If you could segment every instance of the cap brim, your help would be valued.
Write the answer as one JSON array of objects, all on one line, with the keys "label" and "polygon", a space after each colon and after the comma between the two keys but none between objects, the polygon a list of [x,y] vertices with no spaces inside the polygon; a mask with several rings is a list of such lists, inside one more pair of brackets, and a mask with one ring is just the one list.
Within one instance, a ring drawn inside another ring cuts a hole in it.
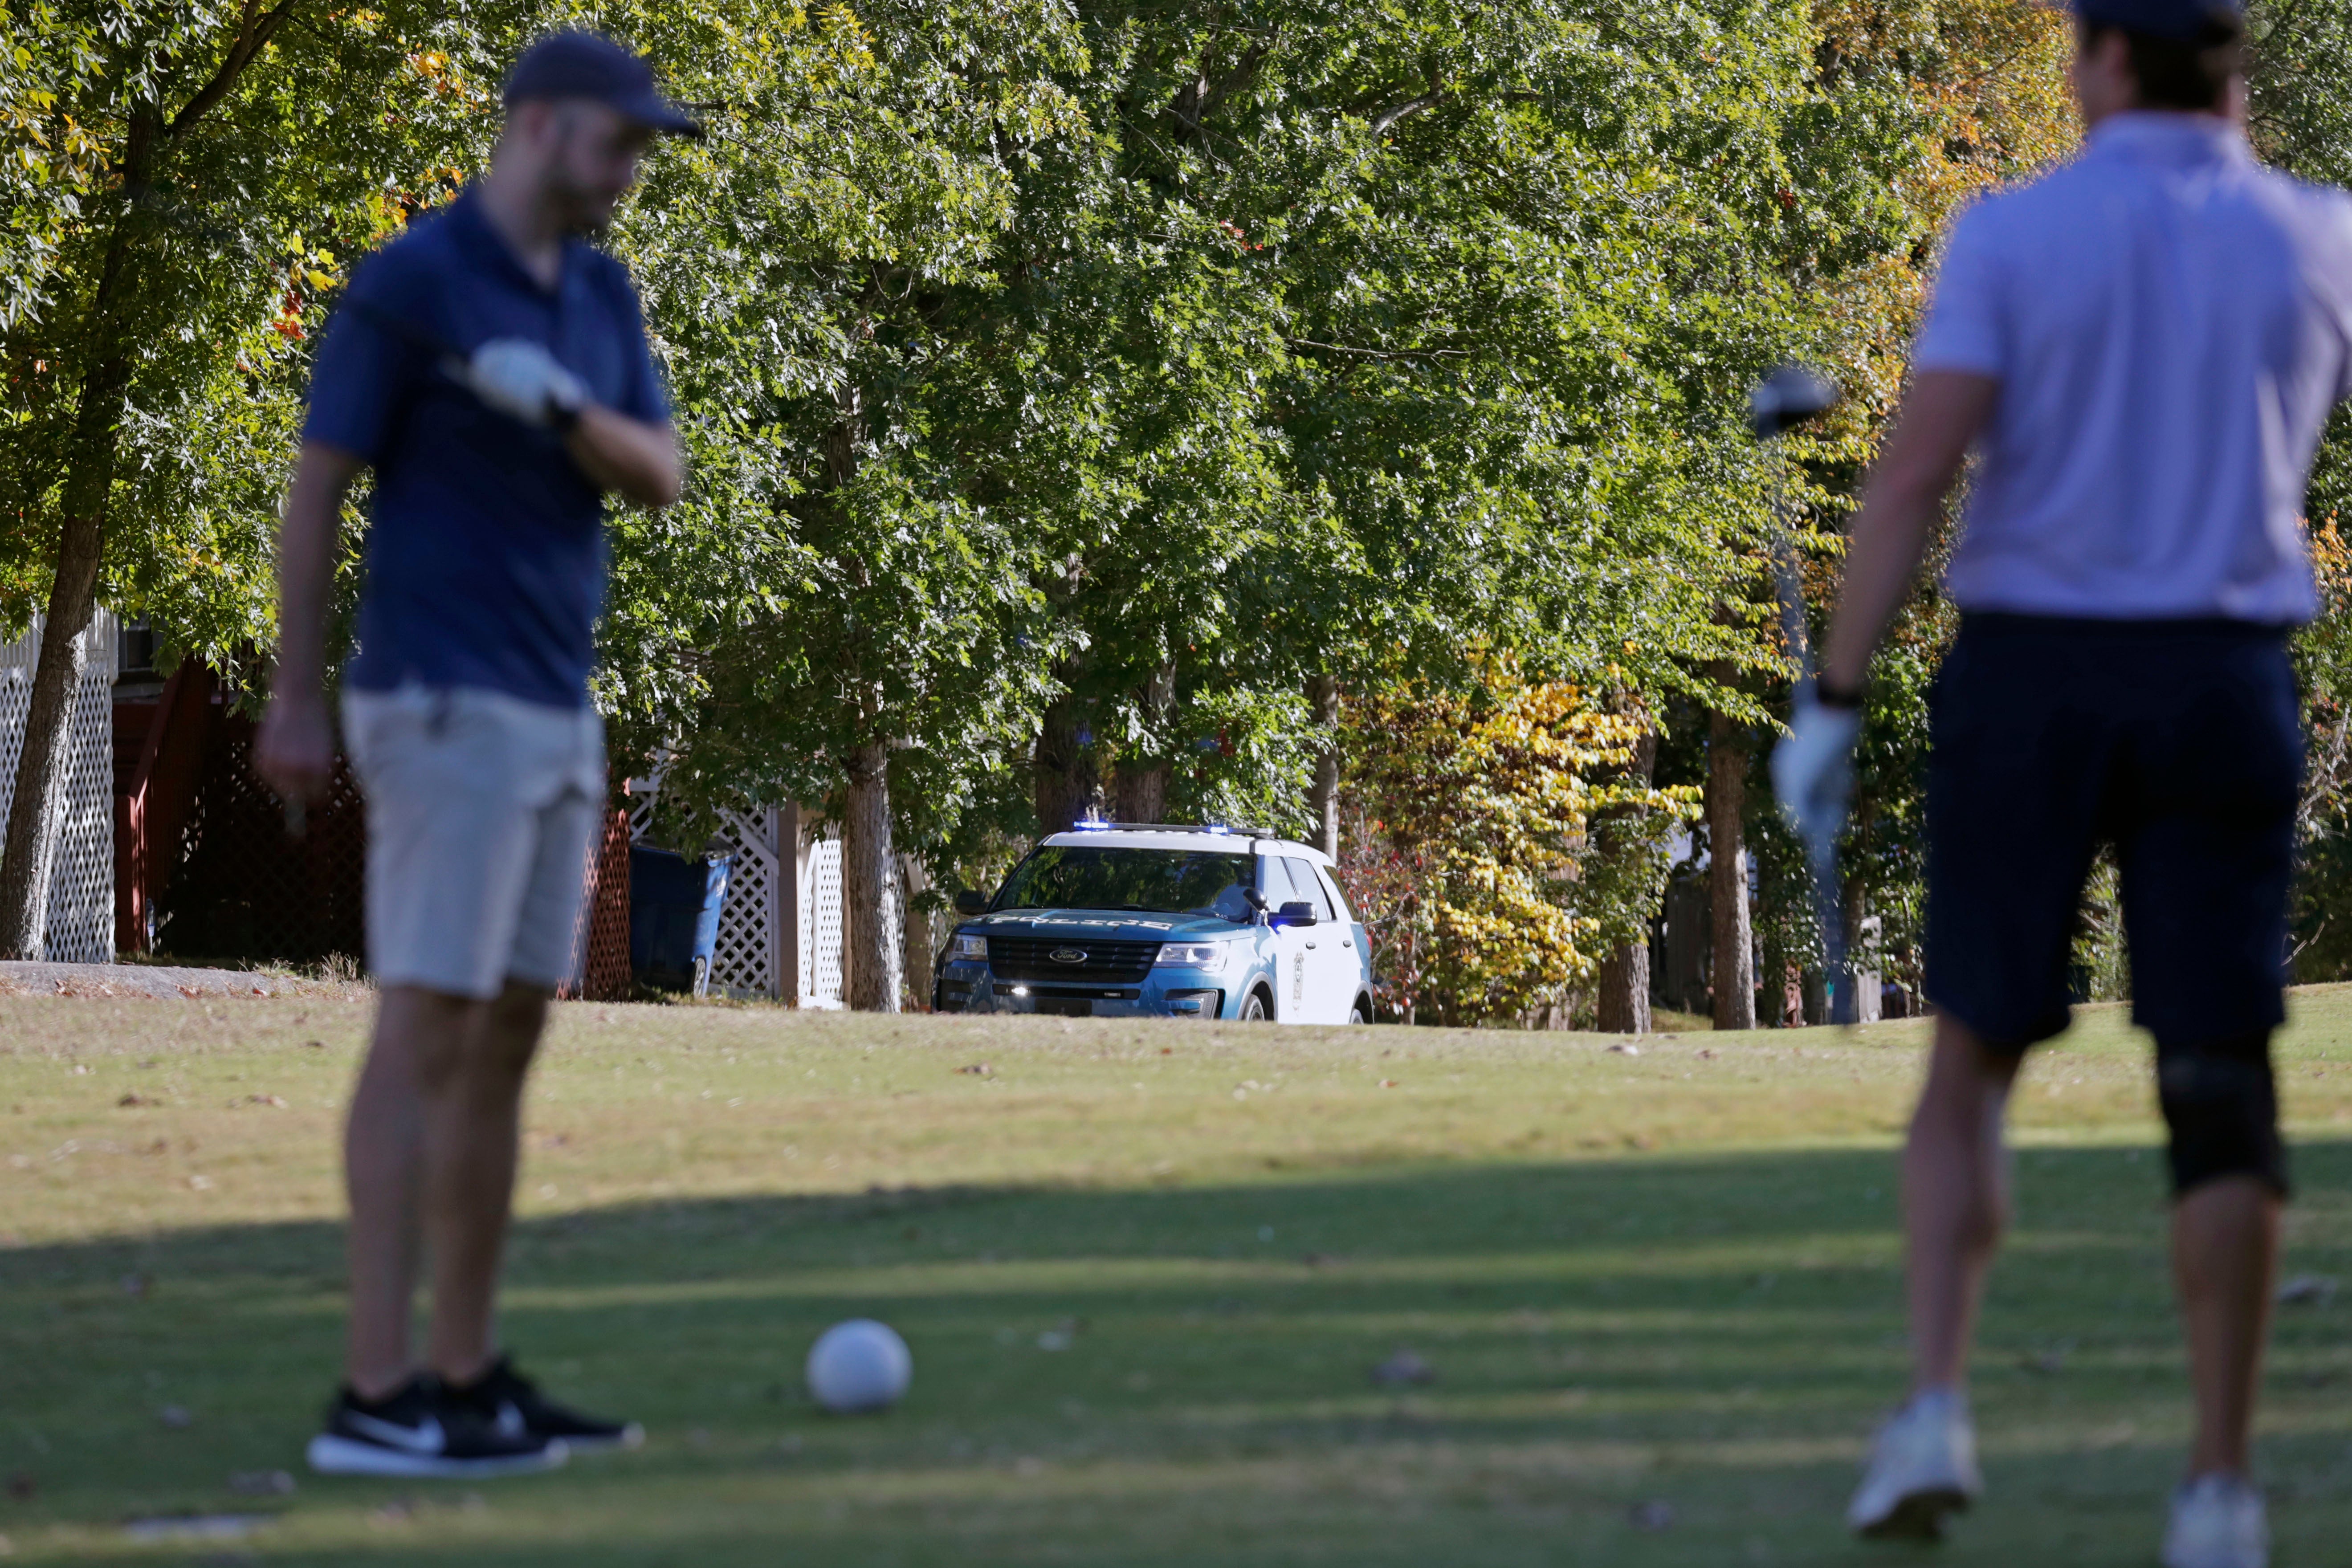
[{"label": "cap brim", "polygon": [[657,93],[650,92],[614,106],[633,121],[660,133],[699,139],[705,135],[704,127]]}]

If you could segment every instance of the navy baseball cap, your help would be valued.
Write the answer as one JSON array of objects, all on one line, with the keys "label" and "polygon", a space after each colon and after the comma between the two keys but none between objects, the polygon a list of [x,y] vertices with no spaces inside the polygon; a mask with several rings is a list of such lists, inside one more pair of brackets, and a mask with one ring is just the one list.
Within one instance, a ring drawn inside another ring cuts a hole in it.
[{"label": "navy baseball cap", "polygon": [[699,138],[703,128],[658,92],[651,68],[638,56],[608,37],[583,30],[565,30],[548,35],[531,45],[519,59],[506,84],[502,100],[508,107],[533,100],[585,99],[604,103],[632,121],[658,132]]},{"label": "navy baseball cap", "polygon": [[2195,42],[2206,26],[2216,24],[2233,28],[2242,26],[2242,0],[2072,0],[2074,12],[2086,24],[2112,26],[2137,33],[2184,42]]}]

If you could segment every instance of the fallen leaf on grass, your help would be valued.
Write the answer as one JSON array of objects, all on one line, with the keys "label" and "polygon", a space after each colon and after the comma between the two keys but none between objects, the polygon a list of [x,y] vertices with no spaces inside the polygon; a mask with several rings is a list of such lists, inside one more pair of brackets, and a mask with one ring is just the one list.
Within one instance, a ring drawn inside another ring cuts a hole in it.
[{"label": "fallen leaf on grass", "polygon": [[982,1062],[960,1068],[954,1070],[960,1075],[967,1075],[982,1077],[993,1077],[993,1070],[991,1064]]},{"label": "fallen leaf on grass", "polygon": [[1410,1349],[1400,1349],[1389,1358],[1373,1368],[1370,1374],[1371,1382],[1379,1386],[1426,1385],[1435,1381],[1435,1370],[1423,1358]]},{"label": "fallen leaf on grass", "polygon": [[2313,1275],[2303,1275],[2293,1278],[2280,1286],[2276,1294],[2277,1303],[2284,1305],[2326,1305],[2331,1300],[2337,1288],[2337,1283],[2333,1278]]},{"label": "fallen leaf on grass", "polygon": [[131,1108],[154,1105],[159,1102],[153,1099],[133,1092],[128,1092],[120,1097],[116,1104],[121,1108]]},{"label": "fallen leaf on grass", "polygon": [[2021,1369],[2043,1376],[2055,1375],[2063,1370],[2066,1360],[2074,1347],[2074,1341],[2063,1341],[2045,1350],[2020,1355],[2019,1363]]},{"label": "fallen leaf on grass", "polygon": [[211,1515],[186,1514],[142,1517],[127,1521],[122,1527],[126,1536],[137,1541],[202,1540],[236,1540],[275,1521],[272,1516],[265,1514],[231,1514]]},{"label": "fallen leaf on grass", "polygon": [[1628,1042],[1620,1041],[1612,1044],[1606,1048],[1610,1054],[1621,1054],[1632,1057],[1637,1057],[1641,1054],[1639,1047]]},{"label": "fallen leaf on grass", "polygon": [[179,984],[176,988],[184,996],[192,999],[198,999],[204,994],[200,988]]},{"label": "fallen leaf on grass", "polygon": [[1379,1081],[1378,1086],[1385,1089],[1401,1086],[1399,1080],[1385,1079]]}]

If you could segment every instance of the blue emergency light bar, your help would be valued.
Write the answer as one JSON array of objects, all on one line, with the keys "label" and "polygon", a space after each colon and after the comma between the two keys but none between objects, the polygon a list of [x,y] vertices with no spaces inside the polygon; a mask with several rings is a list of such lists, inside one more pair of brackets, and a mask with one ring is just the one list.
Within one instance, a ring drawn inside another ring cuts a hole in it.
[{"label": "blue emergency light bar", "polygon": [[1119,831],[1206,835],[1223,837],[1244,836],[1254,838],[1273,838],[1282,837],[1270,829],[1219,823],[1202,824],[1171,824],[1109,821],[1088,817],[1074,823],[1072,830],[1083,832]]}]

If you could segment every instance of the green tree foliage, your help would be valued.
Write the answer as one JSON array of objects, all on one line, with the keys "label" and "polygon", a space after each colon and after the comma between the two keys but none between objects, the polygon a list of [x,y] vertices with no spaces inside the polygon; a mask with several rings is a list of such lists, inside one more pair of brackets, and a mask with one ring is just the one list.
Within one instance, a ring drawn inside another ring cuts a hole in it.
[{"label": "green tree foliage", "polygon": [[0,586],[16,624],[47,594],[61,522],[79,507],[104,523],[103,595],[111,605],[155,618],[173,647],[234,669],[270,642],[272,528],[307,377],[308,349],[349,263],[480,160],[504,60],[528,13],[522,5],[397,5],[368,9],[166,0],[58,0],[30,10],[32,30],[51,42],[0,87],[25,117],[0,122],[40,169],[9,159],[19,219],[10,228],[4,354],[9,386],[0,476]]},{"label": "green tree foliage", "polygon": [[[887,746],[901,841],[950,858],[975,824],[1005,823],[1024,738],[1044,824],[1109,791],[1298,823],[1307,677],[1392,668],[1471,689],[1474,646],[1509,650],[1542,676],[1693,689],[1709,661],[1765,658],[1752,627],[1715,609],[1750,594],[1762,510],[1738,408],[1748,378],[1812,328],[1785,251],[1842,276],[1859,226],[1885,226],[1871,165],[1811,148],[1812,34],[1802,13],[1763,5],[1570,7],[1530,1],[1444,18],[1296,5],[965,13],[936,3],[824,15],[698,8],[692,22],[644,18],[667,58],[715,62],[680,86],[716,103],[713,143],[670,162],[621,237],[644,270],[704,466],[686,517],[623,528],[614,678],[649,735],[682,742],[672,776],[693,789],[841,795],[859,748]],[[1244,791],[1235,755],[1270,763]]]},{"label": "green tree foliage", "polygon": [[311,0],[55,0],[12,11],[15,123],[9,241],[19,261],[0,348],[8,397],[0,406],[0,604],[20,619],[37,602],[47,614],[0,862],[0,952],[37,956],[42,941],[67,716],[81,656],[78,640],[102,585],[127,609],[154,612],[182,647],[229,665],[268,636],[269,516],[293,430],[295,358],[285,346],[304,335],[305,300],[331,283],[335,253],[390,226],[389,193],[479,135],[480,104],[448,76],[451,52],[482,51],[489,10],[398,2],[382,10],[334,9]]},{"label": "green tree foliage", "polygon": [[[1789,454],[1817,603],[1835,580],[1836,531],[1898,391],[1937,230],[1971,191],[2028,173],[2072,146],[2063,16],[2015,0],[1601,0],[1412,10],[1293,0],[1123,5],[883,0],[809,9],[774,0],[441,0],[341,10],[314,0],[26,0],[0,40],[0,605],[22,624],[83,540],[108,597],[231,669],[269,646],[269,532],[315,333],[353,258],[481,166],[496,125],[493,84],[534,30],[583,21],[639,45],[713,128],[707,143],[665,145],[608,241],[638,272],[693,465],[685,505],[614,518],[614,589],[597,691],[625,757],[667,751],[674,802],[794,796],[869,822],[859,903],[881,921],[892,848],[920,854],[942,879],[1081,805],[1308,825],[1317,812],[1318,700],[1335,678],[1358,714],[1498,713],[1494,659],[1531,691],[1587,690],[1671,725],[1714,707],[1759,727],[1786,698],[1763,565],[1770,475],[1738,418],[1750,378],[1792,353],[1831,363],[1852,396]],[[1872,910],[1896,972],[1915,939],[1925,696],[1951,616],[1930,585],[1898,626],[1868,715],[1849,908]],[[2341,7],[2263,0],[2252,121],[2264,153],[2315,178],[2350,171]],[[1629,840],[1622,894],[1594,901],[1616,862],[1561,820],[1543,854],[1579,841],[1579,877],[1537,876],[1544,930],[1618,914],[1455,990],[1492,1015],[1577,975],[1594,942],[1632,938],[1655,870]],[[1762,789],[1750,789],[1772,963],[1808,962],[1807,903]],[[2302,644],[2315,725],[2345,707],[2331,632]],[[2319,516],[2352,488],[2340,435],[2322,457]],[[1592,741],[1564,775],[1603,788],[1616,741]],[[1381,750],[1355,776],[1403,776]]]},{"label": "green tree foliage", "polygon": [[12,329],[40,311],[49,279],[104,166],[104,143],[74,115],[101,62],[98,35],[84,18],[61,16],[55,5],[42,4],[10,7],[0,18],[0,330]]},{"label": "green tree foliage", "polygon": [[[2352,979],[2352,565],[2342,531],[2352,524],[2352,415],[2339,409],[2318,452],[2307,509],[2322,605],[2320,617],[2295,639],[2295,661],[2304,696],[2307,768],[2299,816],[2302,856],[2295,906],[2295,976],[2307,982]],[[2302,177],[2338,184],[2352,183],[2352,18],[2342,6],[2306,0],[2262,0],[2252,7],[2250,32],[2255,41],[2248,119],[2251,133],[2264,158]]]},{"label": "green tree foliage", "polygon": [[[1937,241],[1954,213],[1979,191],[2032,175],[2074,149],[2080,129],[2065,84],[2073,26],[2062,13],[1999,0],[1842,0],[1817,7],[1821,141],[1814,157],[1868,160],[1874,174],[1873,226],[1848,230],[1843,267],[1820,280],[1824,319],[1819,342],[1848,396],[1823,426],[1790,437],[1791,486],[1807,515],[1805,594],[1817,639],[1837,590],[1838,529],[1857,501],[1866,465],[1900,403],[1912,337],[1931,281]],[[1957,617],[1931,568],[1895,621],[1875,662],[1858,755],[1854,814],[1842,858],[1842,899],[1856,962],[1886,979],[1916,986],[1920,976],[1928,692]],[[1790,975],[1821,966],[1821,944],[1805,856],[1780,815],[1766,772],[1769,745],[1754,747],[1744,826],[1759,869],[1756,916],[1767,1018],[1779,1019]],[[1773,712],[1786,711],[1786,665],[1760,689]]]}]

